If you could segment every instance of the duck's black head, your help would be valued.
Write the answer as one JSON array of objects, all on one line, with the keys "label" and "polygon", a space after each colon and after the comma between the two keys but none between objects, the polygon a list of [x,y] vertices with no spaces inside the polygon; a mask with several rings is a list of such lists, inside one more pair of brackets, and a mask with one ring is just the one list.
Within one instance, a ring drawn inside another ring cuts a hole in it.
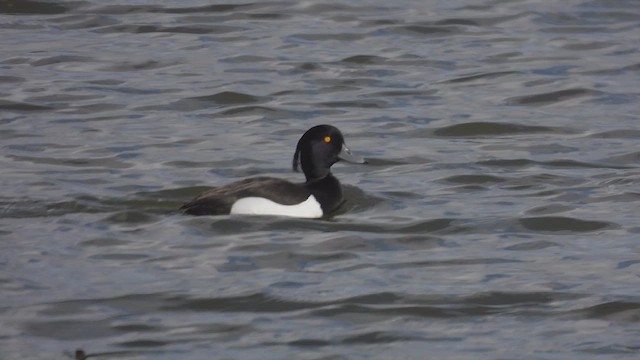
[{"label": "duck's black head", "polygon": [[297,145],[293,160],[293,170],[297,172],[299,163],[308,181],[321,178],[329,174],[332,165],[341,160],[356,163],[366,163],[363,159],[353,155],[350,150],[346,147],[342,133],[336,127],[329,125],[318,125],[308,130],[300,139]]}]

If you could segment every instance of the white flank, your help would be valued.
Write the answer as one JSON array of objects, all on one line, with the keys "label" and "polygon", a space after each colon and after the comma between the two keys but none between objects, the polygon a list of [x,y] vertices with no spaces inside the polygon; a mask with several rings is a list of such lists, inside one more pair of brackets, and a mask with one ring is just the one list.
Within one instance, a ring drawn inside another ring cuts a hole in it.
[{"label": "white flank", "polygon": [[277,215],[304,218],[320,218],[323,214],[322,208],[313,195],[311,195],[304,202],[294,205],[283,205],[267,199],[259,197],[249,197],[240,199],[233,204],[230,213],[233,214],[270,215]]}]

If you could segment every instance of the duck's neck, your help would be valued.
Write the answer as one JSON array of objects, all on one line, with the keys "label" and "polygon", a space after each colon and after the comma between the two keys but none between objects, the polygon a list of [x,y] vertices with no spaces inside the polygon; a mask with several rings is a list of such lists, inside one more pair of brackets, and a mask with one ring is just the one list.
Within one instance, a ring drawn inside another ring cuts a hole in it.
[{"label": "duck's neck", "polygon": [[305,176],[307,182],[309,182],[316,181],[325,177],[331,174],[329,169],[327,168],[322,168],[310,166],[306,166],[305,162],[302,165],[302,169]]},{"label": "duck's neck", "polygon": [[323,177],[307,180],[305,185],[320,204],[323,210],[324,214],[330,213],[337,209],[344,201],[341,183],[328,171]]}]

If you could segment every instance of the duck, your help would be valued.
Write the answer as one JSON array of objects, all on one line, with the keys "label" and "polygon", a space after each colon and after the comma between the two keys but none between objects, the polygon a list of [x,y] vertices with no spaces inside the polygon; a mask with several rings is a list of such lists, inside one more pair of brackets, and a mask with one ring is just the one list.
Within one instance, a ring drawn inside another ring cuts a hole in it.
[{"label": "duck", "polygon": [[306,179],[304,183],[295,183],[279,178],[261,176],[244,179],[201,193],[179,209],[186,215],[222,215],[233,214],[256,215],[271,215],[304,218],[322,218],[336,211],[345,202],[341,183],[331,172],[331,166],[340,161],[358,164],[367,164],[363,158],[353,154],[346,145],[341,130],[331,125],[324,124],[315,126],[306,131],[298,141],[293,158],[293,171],[297,172],[300,166]]}]

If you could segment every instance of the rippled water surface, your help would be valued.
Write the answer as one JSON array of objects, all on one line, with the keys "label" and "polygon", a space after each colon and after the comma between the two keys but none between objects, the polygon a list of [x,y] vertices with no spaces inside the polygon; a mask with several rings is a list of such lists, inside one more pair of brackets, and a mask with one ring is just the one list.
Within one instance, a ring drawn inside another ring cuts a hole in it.
[{"label": "rippled water surface", "polygon": [[[640,353],[640,173],[639,164],[640,2],[634,0],[496,1],[262,1],[258,2],[154,1],[5,1],[0,2],[0,344],[3,359],[65,359],[77,349],[102,359],[637,359]],[[348,201],[336,215],[322,220],[238,216],[192,217],[178,214],[176,208],[202,190],[256,174],[303,180],[290,169],[295,143],[308,127],[325,122],[341,128],[351,149],[369,160],[369,165],[337,164],[333,171],[344,185]]]}]

